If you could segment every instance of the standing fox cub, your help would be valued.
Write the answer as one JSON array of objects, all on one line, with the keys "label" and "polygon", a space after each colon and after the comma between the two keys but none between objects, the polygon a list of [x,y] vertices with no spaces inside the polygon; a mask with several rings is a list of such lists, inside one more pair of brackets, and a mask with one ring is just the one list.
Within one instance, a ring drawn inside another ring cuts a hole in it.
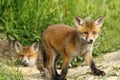
[{"label": "standing fox cub", "polygon": [[[78,17],[75,17],[75,20],[76,28],[70,27],[72,26],[62,25],[52,25],[47,28],[43,33],[42,38],[42,43],[44,48],[46,52],[47,62],[46,61],[46,66],[50,75],[51,80],[65,80],[66,74],[67,76],[68,69],[68,65],[73,58],[78,55],[83,55],[84,58],[91,69],[94,75],[103,76],[105,75],[105,72],[98,69],[92,59],[92,55],[93,45],[95,41],[99,34],[101,26],[102,26],[103,22],[103,17],[99,17],[99,18],[93,21],[85,21]],[[63,56],[63,60],[62,69],[61,73],[59,75],[56,69],[56,61],[60,58],[58,57]]]},{"label": "standing fox cub", "polygon": [[19,42],[15,42],[15,49],[20,60],[21,65],[26,66],[34,66],[36,63],[38,53],[39,49],[39,44],[35,43],[34,43],[30,46],[22,46]]}]

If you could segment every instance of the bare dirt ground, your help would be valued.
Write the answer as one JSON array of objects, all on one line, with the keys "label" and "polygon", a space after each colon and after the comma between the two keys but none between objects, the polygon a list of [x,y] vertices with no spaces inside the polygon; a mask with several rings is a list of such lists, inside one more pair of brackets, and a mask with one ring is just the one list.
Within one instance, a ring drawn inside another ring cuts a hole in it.
[{"label": "bare dirt ground", "polygon": [[[118,51],[105,54],[100,56],[96,58],[94,58],[94,60],[98,68],[105,71],[106,72],[106,76],[103,77],[99,76],[100,77],[92,75],[90,68],[86,65],[82,67],[81,66],[76,68],[73,68],[69,69],[67,76],[67,80],[120,80],[120,50],[118,50]],[[40,74],[39,71],[35,68],[37,67],[28,67],[30,68],[26,67],[21,67],[18,69],[22,72],[23,76],[24,74],[25,80],[44,80],[46,79],[42,79],[40,76]]]}]

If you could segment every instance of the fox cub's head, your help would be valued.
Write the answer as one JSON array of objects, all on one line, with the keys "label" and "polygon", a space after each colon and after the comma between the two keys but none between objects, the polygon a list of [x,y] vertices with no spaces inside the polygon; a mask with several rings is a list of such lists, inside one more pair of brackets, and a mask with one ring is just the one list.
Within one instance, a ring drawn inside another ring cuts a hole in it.
[{"label": "fox cub's head", "polygon": [[103,23],[103,19],[105,19],[103,17],[99,17],[99,18],[93,21],[85,21],[78,17],[75,17],[75,23],[77,27],[78,32],[80,37],[80,39],[82,39],[87,42],[91,44],[94,43],[94,42],[98,36],[100,31],[100,29]]},{"label": "fox cub's head", "polygon": [[15,42],[15,49],[20,60],[21,65],[26,66],[34,66],[36,62],[37,56],[39,49],[39,44],[35,43],[34,43],[30,46],[22,46],[19,42]]}]

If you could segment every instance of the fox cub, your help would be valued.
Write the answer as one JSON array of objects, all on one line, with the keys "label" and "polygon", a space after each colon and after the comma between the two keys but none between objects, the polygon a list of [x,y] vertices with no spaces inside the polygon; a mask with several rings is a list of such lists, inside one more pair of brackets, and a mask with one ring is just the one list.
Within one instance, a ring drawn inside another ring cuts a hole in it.
[{"label": "fox cub", "polygon": [[[19,43],[21,42],[15,42],[15,49],[19,58],[21,65],[26,66],[32,66],[30,67],[35,66],[36,66],[38,70],[39,70],[42,77],[47,77],[48,79],[49,76],[47,68],[44,67],[43,63],[43,59],[44,57],[41,53],[41,49],[39,49],[39,44],[35,42],[36,43],[34,43],[30,46],[23,46]],[[42,53],[44,53],[43,50]],[[45,58],[44,60],[46,60]]]},{"label": "fox cub", "polygon": [[26,66],[34,66],[36,63],[38,53],[39,49],[39,44],[35,43],[34,43],[30,46],[23,46],[19,43],[21,42],[15,42],[15,49],[19,58],[20,62],[21,65]]},{"label": "fox cub", "polygon": [[[98,69],[92,59],[92,55],[93,45],[95,41],[99,34],[101,26],[102,26],[104,17],[99,17],[99,18],[93,21],[91,20],[82,20],[81,18],[77,17],[75,17],[75,21],[76,27],[74,28],[70,26],[58,24],[49,26],[43,33],[42,38],[42,44],[45,50],[44,55],[46,55],[46,60],[44,63],[46,66],[50,75],[51,80],[66,80],[65,78],[67,74],[68,70],[68,65],[73,58],[78,55],[83,55],[84,58],[91,69],[94,75],[103,76],[105,75],[105,72],[101,70]],[[63,56],[63,61],[61,73],[59,75],[56,69],[56,61],[60,58],[58,57]]]}]

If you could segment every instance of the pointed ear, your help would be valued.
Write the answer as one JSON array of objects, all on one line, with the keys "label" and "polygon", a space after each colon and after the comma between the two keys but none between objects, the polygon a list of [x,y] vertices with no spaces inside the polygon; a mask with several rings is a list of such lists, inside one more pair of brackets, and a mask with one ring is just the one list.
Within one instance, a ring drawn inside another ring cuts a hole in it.
[{"label": "pointed ear", "polygon": [[36,42],[32,44],[31,48],[34,52],[38,52],[39,50],[39,44]]},{"label": "pointed ear", "polygon": [[18,54],[21,50],[22,48],[22,45],[19,43],[21,42],[16,41],[18,42],[15,42],[15,49]]},{"label": "pointed ear", "polygon": [[99,17],[99,18],[95,20],[95,24],[100,27],[102,26],[104,19],[104,17]]},{"label": "pointed ear", "polygon": [[79,17],[75,17],[75,23],[77,27],[79,26],[83,26],[84,21],[80,18]]}]

